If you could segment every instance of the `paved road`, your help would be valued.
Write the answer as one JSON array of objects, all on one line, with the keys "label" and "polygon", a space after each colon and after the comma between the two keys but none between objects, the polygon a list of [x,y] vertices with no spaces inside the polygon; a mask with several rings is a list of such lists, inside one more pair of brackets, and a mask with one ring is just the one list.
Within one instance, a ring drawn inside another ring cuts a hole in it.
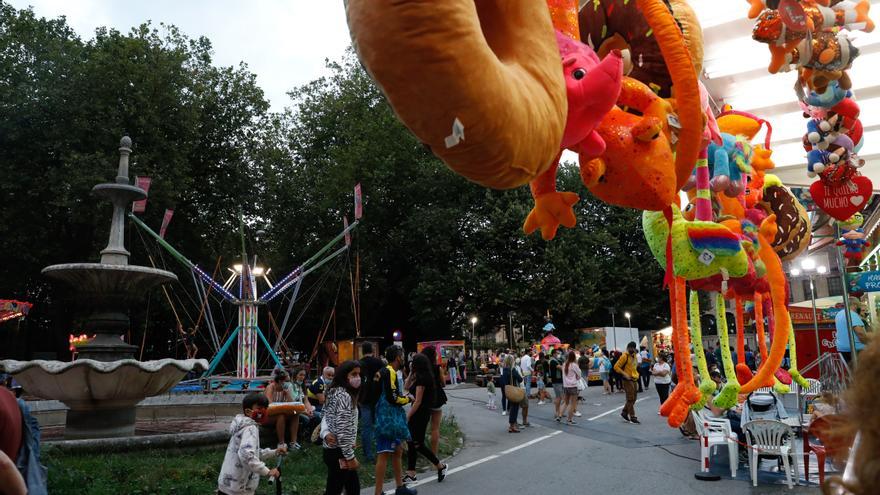
[{"label": "paved road", "polygon": [[[746,466],[741,466],[736,479],[731,478],[724,453],[714,460],[713,470],[724,476],[719,482],[697,481],[693,475],[699,468],[699,445],[668,426],[658,414],[659,400],[652,386],[650,393],[640,394],[636,409],[642,425],[624,423],[618,414],[624,401],[623,394],[603,395],[600,387],[591,387],[586,393],[586,403],[581,403],[582,418],[576,426],[563,425],[553,421],[553,404],[537,406],[535,400],[531,403],[529,419],[533,426],[518,434],[507,433],[507,418],[485,409],[486,392],[483,388],[448,389],[449,403],[445,413],[455,417],[465,436],[464,448],[450,460],[450,474],[443,483],[437,483],[433,473],[420,474],[416,487],[422,495],[494,493],[524,495],[552,492],[558,494],[604,493],[705,494],[749,494],[819,493],[814,473],[812,486],[797,486],[790,491],[774,472],[763,475],[757,488],[752,487]],[[373,487],[362,491],[362,495],[373,494]],[[386,492],[393,492],[392,485],[386,484]]]}]

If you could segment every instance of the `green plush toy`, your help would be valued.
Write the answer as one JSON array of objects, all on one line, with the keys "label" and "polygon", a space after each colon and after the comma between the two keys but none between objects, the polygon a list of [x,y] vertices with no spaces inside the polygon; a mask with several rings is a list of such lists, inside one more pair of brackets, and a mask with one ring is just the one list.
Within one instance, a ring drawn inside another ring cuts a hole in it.
[{"label": "green plush toy", "polygon": [[809,384],[805,378],[800,373],[798,369],[796,345],[793,328],[788,328],[788,338],[790,362],[789,374],[791,375],[793,381],[797,383],[801,387],[805,389],[809,388]]},{"label": "green plush toy", "polygon": [[691,405],[691,410],[699,410],[703,408],[717,388],[717,384],[712,380],[708,370],[705,354],[702,343],[702,333],[700,320],[699,297],[697,291],[690,291],[690,304],[689,308],[690,318],[690,331],[700,377],[700,387],[701,399],[696,403]]},{"label": "green plush toy", "polygon": [[[694,280],[707,278],[720,273],[722,269],[726,269],[730,277],[741,277],[746,275],[749,267],[747,254],[741,245],[739,237],[723,225],[714,222],[700,221],[689,221],[683,217],[679,207],[671,204],[672,217],[671,244],[673,255],[673,268],[674,274],[687,280]],[[643,215],[643,228],[647,242],[653,254],[662,267],[666,268],[666,247],[669,225],[663,212],[645,211]]]},{"label": "green plush toy", "polygon": [[738,395],[741,387],[736,377],[736,372],[730,351],[729,341],[724,298],[721,293],[716,293],[716,304],[715,304],[717,327],[721,343],[721,352],[724,371],[728,381],[714,400],[714,405],[722,409],[729,409],[737,405]]}]

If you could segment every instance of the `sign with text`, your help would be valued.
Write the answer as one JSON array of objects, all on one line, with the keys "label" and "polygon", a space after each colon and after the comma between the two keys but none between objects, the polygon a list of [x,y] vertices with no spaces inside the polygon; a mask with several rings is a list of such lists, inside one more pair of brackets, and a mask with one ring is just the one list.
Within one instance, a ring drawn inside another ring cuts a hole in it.
[{"label": "sign with text", "polygon": [[826,185],[821,179],[810,186],[810,193],[819,208],[837,220],[845,221],[864,208],[872,196],[872,182],[865,176],[856,176],[840,185]]},{"label": "sign with text", "polygon": [[849,275],[849,292],[873,292],[880,291],[880,271],[868,271]]}]

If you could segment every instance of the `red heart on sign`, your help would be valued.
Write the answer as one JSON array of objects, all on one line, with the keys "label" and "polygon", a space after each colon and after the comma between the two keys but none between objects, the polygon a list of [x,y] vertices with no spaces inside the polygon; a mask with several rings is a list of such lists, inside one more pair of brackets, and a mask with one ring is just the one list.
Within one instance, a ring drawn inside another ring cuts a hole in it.
[{"label": "red heart on sign", "polygon": [[837,220],[845,221],[865,207],[872,194],[872,182],[866,176],[857,176],[840,185],[832,186],[818,181],[811,185],[810,190],[813,199],[818,207]]},{"label": "red heart on sign", "polygon": [[792,30],[799,32],[804,32],[808,30],[807,19],[806,12],[800,3],[795,0],[781,0],[778,7],[780,18],[785,26]]}]

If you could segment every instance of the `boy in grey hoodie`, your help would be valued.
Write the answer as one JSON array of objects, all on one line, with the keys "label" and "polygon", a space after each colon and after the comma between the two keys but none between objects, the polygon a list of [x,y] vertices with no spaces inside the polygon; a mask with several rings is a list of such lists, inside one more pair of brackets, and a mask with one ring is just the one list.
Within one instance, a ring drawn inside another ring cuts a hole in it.
[{"label": "boy in grey hoodie", "polygon": [[218,495],[254,495],[259,482],[259,476],[267,476],[278,477],[279,473],[276,468],[269,469],[262,460],[286,453],[287,448],[283,445],[276,449],[260,449],[259,438],[259,422],[267,412],[269,403],[267,397],[260,393],[254,392],[247,395],[243,400],[242,405],[244,414],[238,414],[233,420],[229,428],[231,436],[225,455],[218,481]]}]

